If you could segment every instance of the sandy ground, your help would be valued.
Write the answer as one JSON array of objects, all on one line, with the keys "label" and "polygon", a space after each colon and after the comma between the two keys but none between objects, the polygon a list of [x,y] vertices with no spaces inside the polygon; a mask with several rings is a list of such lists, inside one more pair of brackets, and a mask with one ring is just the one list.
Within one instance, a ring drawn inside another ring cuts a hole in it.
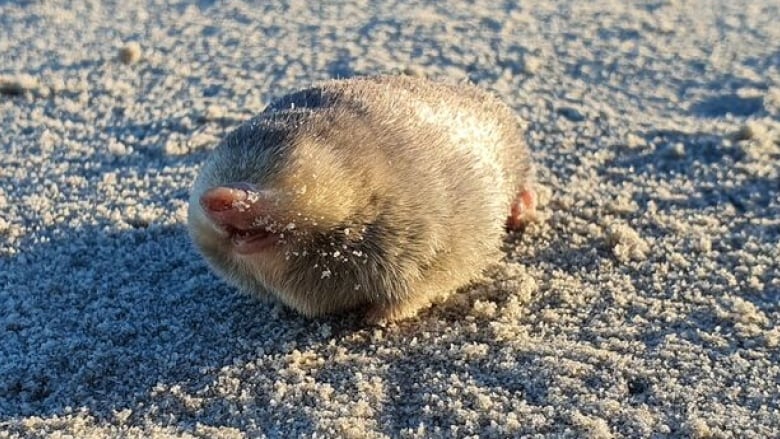
[{"label": "sandy ground", "polygon": [[[469,437],[779,437],[780,421],[780,4],[776,1],[698,1],[494,2],[344,2],[325,7],[303,1],[223,3],[5,1],[0,0],[0,387],[0,437]],[[188,184],[217,139],[279,94],[327,77],[405,70],[435,77],[468,78],[501,94],[528,122],[527,139],[540,162],[545,220],[524,234],[506,237],[506,260],[475,285],[409,323],[382,329],[363,328],[354,316],[308,321],[286,310],[242,296],[212,275],[191,247],[183,227]]]}]

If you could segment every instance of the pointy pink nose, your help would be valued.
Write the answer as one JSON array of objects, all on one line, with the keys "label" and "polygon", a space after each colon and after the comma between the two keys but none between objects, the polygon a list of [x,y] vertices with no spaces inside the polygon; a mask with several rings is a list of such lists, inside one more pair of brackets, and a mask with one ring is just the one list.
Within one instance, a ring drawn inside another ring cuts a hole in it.
[{"label": "pointy pink nose", "polygon": [[213,211],[218,212],[231,209],[237,204],[246,200],[248,196],[247,190],[253,190],[245,187],[229,185],[231,186],[223,186],[212,188],[202,194],[200,199],[201,205],[206,211]]},{"label": "pointy pink nose", "polygon": [[267,202],[267,194],[248,183],[241,182],[212,188],[203,193],[200,198],[200,203],[207,216],[217,224],[231,226],[235,228],[245,230],[256,226],[256,219],[263,215]]}]

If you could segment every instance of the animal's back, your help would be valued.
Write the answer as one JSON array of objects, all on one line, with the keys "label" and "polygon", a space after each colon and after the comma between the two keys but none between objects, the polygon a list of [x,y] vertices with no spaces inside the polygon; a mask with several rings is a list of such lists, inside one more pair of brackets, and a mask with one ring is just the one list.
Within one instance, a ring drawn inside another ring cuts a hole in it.
[{"label": "animal's back", "polygon": [[[519,187],[532,184],[533,168],[528,149],[523,142],[517,117],[509,107],[487,91],[467,83],[451,84],[410,76],[375,76],[328,81],[286,96],[270,105],[264,113],[307,110],[332,112],[337,115],[327,120],[332,132],[346,132],[358,137],[362,120],[376,142],[345,142],[352,148],[357,149],[377,145],[393,149],[382,154],[391,162],[396,172],[416,174],[413,181],[425,176],[464,181],[454,191],[461,196],[477,188],[483,201],[502,200],[501,210],[514,198]],[[362,152],[372,156],[372,150]]]}]

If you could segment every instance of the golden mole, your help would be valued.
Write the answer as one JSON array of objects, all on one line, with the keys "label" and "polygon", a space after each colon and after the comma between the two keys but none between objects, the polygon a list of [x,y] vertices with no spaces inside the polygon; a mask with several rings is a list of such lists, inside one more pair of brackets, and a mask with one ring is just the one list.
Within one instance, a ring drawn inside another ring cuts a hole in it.
[{"label": "golden mole", "polygon": [[535,217],[534,166],[514,112],[491,94],[471,84],[452,85],[411,76],[375,76],[328,81],[283,97],[226,136],[206,161],[192,189],[188,214],[189,235],[212,269],[230,283],[259,297],[273,297],[308,317],[363,307],[370,322],[386,322],[414,316],[419,310],[476,278],[487,266],[498,260],[504,228],[519,229]]}]

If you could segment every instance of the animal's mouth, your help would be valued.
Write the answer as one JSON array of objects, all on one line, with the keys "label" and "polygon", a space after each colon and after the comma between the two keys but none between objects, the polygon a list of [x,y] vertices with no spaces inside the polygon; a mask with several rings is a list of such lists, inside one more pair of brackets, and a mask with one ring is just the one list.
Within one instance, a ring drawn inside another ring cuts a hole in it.
[{"label": "animal's mouth", "polygon": [[246,182],[240,182],[212,188],[201,195],[200,203],[205,214],[222,234],[230,240],[234,253],[247,255],[258,253],[273,245],[281,238],[280,234],[272,232],[264,225],[259,225],[259,219],[268,215],[272,208],[271,197],[268,191],[263,191]]},{"label": "animal's mouth", "polygon": [[260,252],[275,244],[280,239],[280,235],[263,229],[250,229],[246,230],[240,229],[230,226],[224,228],[227,233],[233,246],[234,251],[239,254],[252,254]]}]

